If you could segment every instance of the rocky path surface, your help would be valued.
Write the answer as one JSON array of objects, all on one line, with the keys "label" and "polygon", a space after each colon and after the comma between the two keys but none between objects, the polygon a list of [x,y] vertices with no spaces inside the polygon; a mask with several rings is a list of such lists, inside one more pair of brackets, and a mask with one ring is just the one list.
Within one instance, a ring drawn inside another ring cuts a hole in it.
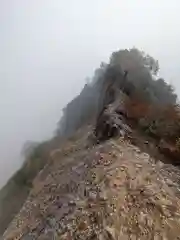
[{"label": "rocky path surface", "polygon": [[110,140],[103,144],[100,144],[90,148],[84,147],[83,140],[73,146],[70,144],[62,150],[57,150],[51,153],[52,158],[52,162],[41,172],[34,182],[34,187],[20,212],[11,224],[5,233],[3,239],[9,240],[18,239],[28,240],[39,239],[37,240],[54,239],[70,240],[77,239],[89,240],[124,239],[180,239],[180,206],[179,193],[180,173],[177,169],[159,162],[154,161],[148,154],[142,152],[136,147],[125,141],[120,139],[116,140]]}]

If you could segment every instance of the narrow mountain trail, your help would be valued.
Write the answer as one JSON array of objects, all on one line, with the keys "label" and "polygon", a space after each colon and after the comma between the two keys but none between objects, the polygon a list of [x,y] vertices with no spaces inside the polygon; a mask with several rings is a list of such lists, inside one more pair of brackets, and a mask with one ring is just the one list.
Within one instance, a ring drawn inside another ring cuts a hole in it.
[{"label": "narrow mountain trail", "polygon": [[157,239],[180,239],[180,214],[179,183],[176,179],[176,174],[180,176],[179,171],[172,168],[167,165],[153,159],[146,153],[141,152],[137,147],[122,139],[109,140],[104,143],[89,147],[86,144],[87,139],[82,138],[78,141],[70,142],[65,144],[61,149],[57,149],[51,152],[51,159],[49,163],[40,173],[34,181],[34,186],[26,202],[5,233],[3,239],[8,240],[19,239],[28,240],[62,239],[66,240],[81,239],[88,240],[97,239],[101,240],[112,239]]}]

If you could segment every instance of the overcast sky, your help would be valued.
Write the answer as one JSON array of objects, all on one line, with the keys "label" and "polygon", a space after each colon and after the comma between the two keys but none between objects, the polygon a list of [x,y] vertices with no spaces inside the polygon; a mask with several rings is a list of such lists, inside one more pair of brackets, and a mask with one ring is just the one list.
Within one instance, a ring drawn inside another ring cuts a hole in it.
[{"label": "overcast sky", "polygon": [[51,136],[60,117],[62,107],[79,92],[83,85],[86,77],[92,75],[94,70],[101,61],[107,61],[112,51],[122,48],[127,48],[135,46],[148,52],[160,61],[161,73],[167,81],[173,82],[180,94],[180,85],[179,81],[180,73],[179,61],[180,49],[180,30],[179,26],[180,18],[180,0],[127,0],[123,1],[117,0],[39,0],[0,0],[0,185],[4,182],[21,163],[20,152],[23,143],[27,140],[42,140]]}]

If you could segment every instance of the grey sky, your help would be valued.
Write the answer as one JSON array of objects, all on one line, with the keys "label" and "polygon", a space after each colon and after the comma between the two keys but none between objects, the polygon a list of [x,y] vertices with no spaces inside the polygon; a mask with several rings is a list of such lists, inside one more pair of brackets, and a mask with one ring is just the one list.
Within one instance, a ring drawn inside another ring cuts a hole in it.
[{"label": "grey sky", "polygon": [[62,107],[73,97],[78,93],[84,83],[85,77],[90,76],[102,60],[106,61],[113,50],[135,46],[148,52],[160,61],[161,73],[167,81],[171,81],[177,88],[178,93],[180,93],[179,79],[180,75],[179,60],[180,31],[178,26],[180,21],[180,0],[153,0],[149,1],[141,0],[128,0],[124,1],[116,0],[65,0],[0,0],[0,107],[1,111],[0,126],[0,184],[2,184],[19,165],[23,160],[18,156],[22,145],[26,140],[39,140],[48,138],[56,127],[56,124],[60,117]]}]

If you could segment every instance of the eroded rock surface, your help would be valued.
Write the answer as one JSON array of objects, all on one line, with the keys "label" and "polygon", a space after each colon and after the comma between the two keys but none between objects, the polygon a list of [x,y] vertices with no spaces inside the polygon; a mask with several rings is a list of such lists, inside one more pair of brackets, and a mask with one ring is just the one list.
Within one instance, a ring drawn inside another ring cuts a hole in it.
[{"label": "eroded rock surface", "polygon": [[6,231],[3,239],[9,240],[14,239],[97,239],[101,240],[108,239],[179,239],[180,233],[180,217],[179,182],[180,178],[176,178],[176,174],[180,175],[178,170],[170,170],[169,166],[160,162],[156,163],[148,154],[142,153],[139,149],[123,139],[111,140],[99,145],[88,147],[84,144],[85,138],[78,141],[67,143],[62,150],[58,149],[52,153],[52,158],[51,163],[44,170],[43,177],[37,177],[30,195],[19,213]]}]

